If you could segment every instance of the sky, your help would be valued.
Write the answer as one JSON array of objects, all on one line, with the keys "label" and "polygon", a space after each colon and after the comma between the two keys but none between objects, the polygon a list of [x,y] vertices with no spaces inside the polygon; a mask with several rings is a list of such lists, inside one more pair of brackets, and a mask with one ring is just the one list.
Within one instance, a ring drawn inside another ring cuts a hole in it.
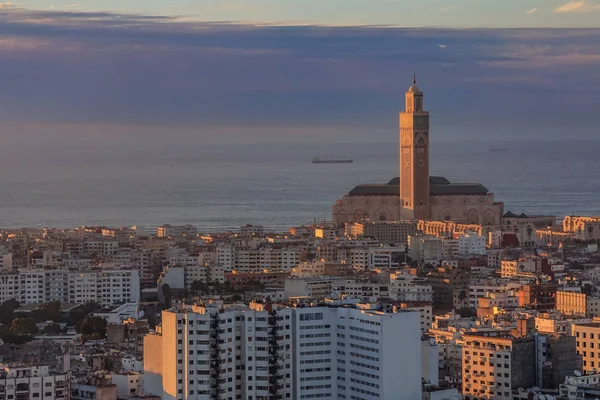
[{"label": "sky", "polygon": [[599,0],[104,0],[63,0],[63,2],[51,0],[29,0],[20,4],[36,9],[72,9],[90,11],[109,11],[177,16],[200,21],[238,21],[250,23],[297,23],[327,25],[395,25],[407,27],[439,26],[469,27],[598,27]]},{"label": "sky", "polygon": [[88,144],[137,142],[142,138],[254,141],[397,141],[398,111],[402,108],[404,94],[415,72],[432,117],[432,135],[447,141],[580,138],[595,138],[600,131],[600,0],[575,1],[555,0],[319,0],[160,0],[90,0],[79,3],[38,0],[2,4],[0,8],[0,139],[6,152],[25,144],[63,143],[67,140]]}]

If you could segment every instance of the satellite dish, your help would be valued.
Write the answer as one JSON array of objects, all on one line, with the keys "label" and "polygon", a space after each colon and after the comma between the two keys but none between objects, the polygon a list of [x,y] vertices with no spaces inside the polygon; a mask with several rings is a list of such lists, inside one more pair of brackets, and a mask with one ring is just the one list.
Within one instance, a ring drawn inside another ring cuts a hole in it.
[{"label": "satellite dish", "polygon": [[577,385],[577,380],[573,377],[569,377],[568,379],[568,383],[571,385]]},{"label": "satellite dish", "polygon": [[372,303],[376,303],[377,301],[377,297],[373,296],[372,295],[369,299],[369,302]]},{"label": "satellite dish", "polygon": [[546,396],[542,394],[541,394],[536,397],[540,400],[546,400]]},{"label": "satellite dish", "polygon": [[546,395],[546,399],[549,400],[555,400],[555,398],[551,395]]},{"label": "satellite dish", "polygon": [[579,370],[575,370],[574,373],[574,375],[578,377],[582,376],[581,372]]}]

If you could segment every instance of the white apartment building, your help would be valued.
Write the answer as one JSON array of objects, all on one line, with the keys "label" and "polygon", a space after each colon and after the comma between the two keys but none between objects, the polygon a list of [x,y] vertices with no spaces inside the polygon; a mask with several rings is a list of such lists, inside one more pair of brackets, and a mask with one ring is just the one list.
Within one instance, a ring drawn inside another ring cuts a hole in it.
[{"label": "white apartment building", "polygon": [[[163,311],[163,323],[157,333],[146,336],[144,342],[144,391],[168,399],[207,399],[218,393],[223,400],[243,399],[256,400],[271,398],[284,399],[421,399],[421,336],[418,313],[413,312],[385,313],[374,309],[375,305],[358,305],[354,308],[331,302],[330,306],[282,307],[275,305],[252,304],[249,308],[244,306],[214,307],[193,307],[182,312]],[[399,370],[398,360],[411,360],[411,368]]]},{"label": "white apartment building", "polygon": [[459,255],[465,256],[476,255],[486,255],[486,238],[476,233],[470,232],[466,232],[458,237],[458,251]]},{"label": "white apartment building", "polygon": [[26,269],[17,274],[0,274],[0,299],[6,300],[14,298],[22,304],[28,304],[43,303],[51,301],[59,301],[80,304],[92,301],[105,306],[129,302],[137,302],[139,298],[140,286],[138,270],[112,270],[108,269],[89,271],[72,271],[57,269]]},{"label": "white apartment building", "polygon": [[304,297],[314,299],[322,299],[330,295],[332,291],[332,283],[338,278],[321,276],[322,277],[291,278],[286,280],[284,286],[284,294],[285,298],[296,297]]},{"label": "white apartment building", "polygon": [[486,297],[486,293],[503,293],[512,290],[518,289],[521,285],[520,283],[497,279],[495,280],[484,280],[472,282],[469,286],[469,307],[474,309],[479,306],[479,299]]},{"label": "white apartment building", "polygon": [[22,270],[19,274],[19,295],[18,299],[20,303],[25,304],[38,303],[42,303],[46,301],[46,289],[45,278],[46,274],[44,270]]},{"label": "white apartment building", "polygon": [[224,267],[226,271],[230,271],[234,269],[234,249],[229,245],[218,245],[216,249],[216,259],[217,264]]},{"label": "white apartment building", "polygon": [[121,368],[123,371],[130,372],[137,372],[143,374],[144,369],[144,365],[143,360],[130,356],[125,356],[121,358]]},{"label": "white apartment building", "polygon": [[359,297],[367,299],[371,297],[381,298],[385,298],[389,297],[389,285],[381,283],[352,280],[346,279],[348,280],[338,280],[333,282],[331,286],[332,291],[342,294],[348,295],[352,297]]},{"label": "white apartment building", "polygon": [[1,248],[0,249],[0,273],[9,273],[13,271],[13,256],[11,252],[7,252]]},{"label": "white apartment building", "polygon": [[100,273],[98,293],[98,303],[104,306],[125,303],[133,303],[138,302],[140,295],[140,283],[138,270],[102,270]]},{"label": "white apartment building", "polygon": [[408,239],[409,258],[414,261],[424,264],[438,264],[443,259],[442,248],[442,241],[440,238],[426,235],[411,235]]},{"label": "white apartment building", "polygon": [[428,302],[405,302],[400,305],[401,309],[407,311],[412,311],[420,313],[420,327],[422,333],[427,333],[432,327],[433,318],[432,303]]},{"label": "white apartment building", "polygon": [[254,310],[243,306],[232,306],[221,310],[218,305],[203,307],[195,306],[182,312],[164,311],[159,335],[146,335],[144,342],[144,392],[160,396],[164,399],[207,399],[218,393],[223,400],[268,398],[270,390],[276,390],[284,398],[292,398],[291,355],[291,311],[274,314],[258,308]]},{"label": "white apartment building", "polygon": [[459,240],[457,239],[445,237],[441,237],[441,251],[442,251],[441,255],[443,259],[452,259],[456,258],[459,254]]},{"label": "white apartment building", "polygon": [[[230,271],[228,265],[234,270],[241,272],[260,272],[264,270],[275,271],[289,271],[296,267],[300,262],[300,256],[301,250],[297,248],[274,248],[267,246],[255,248],[247,247],[238,247],[231,253],[224,249],[217,248],[217,263],[225,267],[226,271]],[[231,256],[231,261],[228,257]]]},{"label": "white apartment building", "polygon": [[392,299],[400,301],[423,302],[431,302],[433,297],[433,290],[431,285],[425,278],[421,278],[401,272],[390,274],[389,292]]},{"label": "white apartment building", "polygon": [[504,250],[491,249],[486,251],[487,257],[487,266],[491,268],[500,268],[501,266],[501,262],[504,257]]},{"label": "white apartment building", "polygon": [[350,237],[359,237],[363,236],[372,237],[385,244],[407,244],[409,235],[414,235],[417,229],[417,221],[358,221],[346,225],[346,235]]},{"label": "white apartment building", "polygon": [[45,271],[46,297],[47,301],[54,301],[69,302],[69,295],[68,297],[69,290],[69,271],[67,270],[55,269],[57,270],[51,270]]},{"label": "white apartment building", "polygon": [[373,247],[369,248],[367,263],[367,267],[370,269],[380,268],[383,269],[389,269],[393,267],[397,267],[399,263],[393,261],[396,255],[404,254],[406,250],[405,246],[399,247],[392,247],[382,246],[380,247]]},{"label": "white apartment building", "polygon": [[48,366],[36,366],[8,365],[0,364],[0,396],[5,399],[26,400],[37,400],[41,399],[58,400],[68,400],[71,398],[70,373],[51,374]]},{"label": "white apartment building", "polygon": [[528,275],[533,276],[542,274],[542,258],[535,256],[531,256],[527,257],[524,257],[517,260],[501,260],[501,276],[504,278],[510,278],[515,277],[519,275]]},{"label": "white apartment building", "polygon": [[189,237],[196,236],[198,232],[196,227],[192,225],[175,226],[167,224],[157,227],[157,237],[162,238],[174,238],[186,236]]},{"label": "white apartment building", "polygon": [[143,374],[135,372],[127,372],[125,373],[116,373],[112,374],[112,382],[117,388],[117,394],[118,398],[122,399],[126,399],[131,397],[143,395]]},{"label": "white apartment building", "polygon": [[218,282],[225,283],[225,267],[215,264],[211,264],[209,265],[196,265],[185,267],[185,277],[186,287],[190,288],[192,283],[195,281],[210,282]]},{"label": "white apartment building", "polygon": [[259,225],[255,225],[247,224],[249,225],[242,226],[240,229],[240,235],[243,236],[264,236],[264,227]]},{"label": "white apartment building", "polygon": [[296,267],[291,270],[291,276],[299,278],[313,277],[326,275],[326,267],[327,263],[324,261],[313,261],[309,262],[305,262],[299,263]]},{"label": "white apartment building", "polygon": [[98,302],[99,292],[101,289],[99,281],[99,274],[95,271],[77,271],[69,274],[69,301],[72,303],[83,304],[89,302]]},{"label": "white apartment building", "polygon": [[0,303],[4,302],[11,299],[18,299],[20,295],[20,278],[19,274],[15,273],[13,274],[0,274]]},{"label": "white apartment building", "polygon": [[119,242],[115,240],[85,240],[83,243],[83,253],[85,254],[110,255],[117,254],[119,246]]}]

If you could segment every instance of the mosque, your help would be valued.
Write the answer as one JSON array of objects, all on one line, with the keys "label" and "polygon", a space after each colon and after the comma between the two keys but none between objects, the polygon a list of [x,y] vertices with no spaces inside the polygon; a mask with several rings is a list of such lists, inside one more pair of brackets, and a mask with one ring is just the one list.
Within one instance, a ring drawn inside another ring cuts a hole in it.
[{"label": "mosque", "polygon": [[494,195],[485,187],[478,183],[454,183],[443,177],[429,175],[429,146],[430,142],[429,127],[429,112],[424,110],[424,97],[416,82],[416,77],[405,95],[405,110],[400,112],[399,120],[400,130],[400,157],[399,176],[383,184],[364,184],[357,186],[335,203],[333,210],[333,220],[335,225],[340,227],[347,223],[366,219],[378,221],[408,220],[412,219],[427,220],[453,221],[484,225],[500,225],[503,217],[504,203],[494,201]]}]

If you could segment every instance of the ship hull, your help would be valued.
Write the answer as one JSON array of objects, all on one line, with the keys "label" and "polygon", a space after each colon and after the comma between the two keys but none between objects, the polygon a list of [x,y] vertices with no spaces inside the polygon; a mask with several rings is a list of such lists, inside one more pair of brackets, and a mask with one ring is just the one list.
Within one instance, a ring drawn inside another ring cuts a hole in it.
[{"label": "ship hull", "polygon": [[353,160],[313,160],[312,163],[315,164],[344,164],[353,163]]}]

